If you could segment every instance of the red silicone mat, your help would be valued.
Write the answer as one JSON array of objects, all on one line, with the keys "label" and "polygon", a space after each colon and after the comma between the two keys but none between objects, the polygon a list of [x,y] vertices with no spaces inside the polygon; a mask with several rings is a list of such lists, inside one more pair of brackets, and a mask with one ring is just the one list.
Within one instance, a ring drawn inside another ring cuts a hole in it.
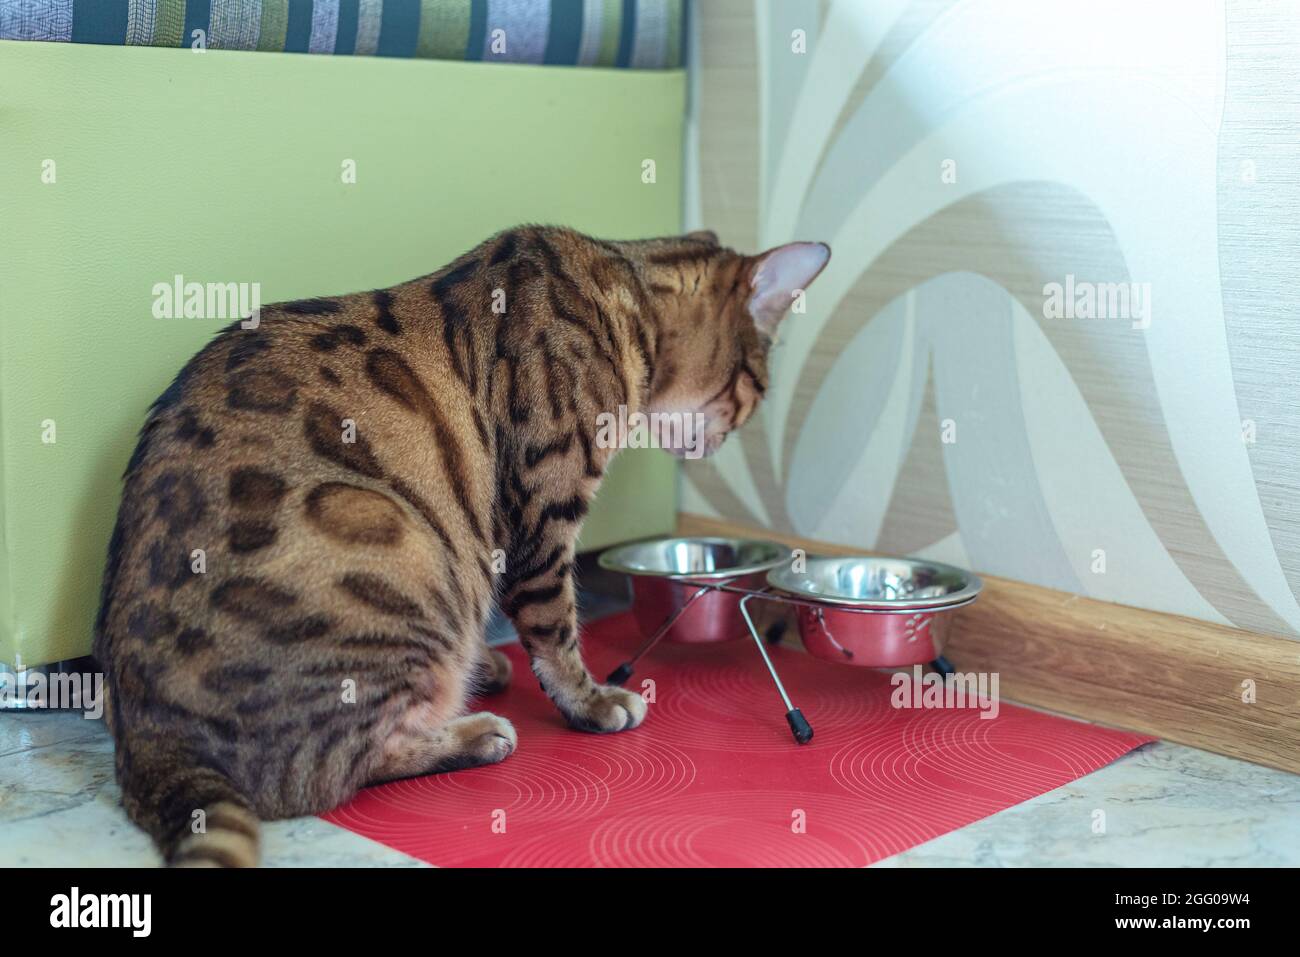
[{"label": "red silicone mat", "polygon": [[[612,736],[570,731],[538,686],[518,645],[505,649],[516,666],[513,687],[478,704],[513,720],[520,738],[517,752],[500,765],[396,782],[367,790],[325,819],[436,865],[449,866],[859,866],[887,857],[1085,775],[1152,739],[1055,717],[1002,703],[997,718],[981,718],[978,709],[903,709],[892,707],[889,674],[826,662],[781,646],[770,652],[791,697],[816,729],[808,746],[793,743],[779,698],[751,639],[715,645],[661,644],[643,661],[629,688],[651,679],[655,699],[641,728]],[[586,657],[596,676],[606,675],[640,641],[632,618],[623,614],[588,625],[585,632]]]}]

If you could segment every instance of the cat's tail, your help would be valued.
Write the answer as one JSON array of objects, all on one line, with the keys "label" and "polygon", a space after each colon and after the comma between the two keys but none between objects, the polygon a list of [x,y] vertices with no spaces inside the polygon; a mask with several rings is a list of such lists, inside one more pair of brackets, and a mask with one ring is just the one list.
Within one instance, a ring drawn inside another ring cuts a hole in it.
[{"label": "cat's tail", "polygon": [[118,762],[123,791],[123,804],[131,818],[153,837],[168,865],[178,867],[255,867],[259,861],[260,821],[248,800],[228,777],[216,769],[194,760],[185,750],[152,742],[127,748],[127,760]]}]

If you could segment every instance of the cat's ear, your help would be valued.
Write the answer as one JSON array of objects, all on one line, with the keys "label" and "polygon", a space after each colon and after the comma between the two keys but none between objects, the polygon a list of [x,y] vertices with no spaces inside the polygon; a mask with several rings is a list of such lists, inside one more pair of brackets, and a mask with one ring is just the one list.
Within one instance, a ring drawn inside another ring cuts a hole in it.
[{"label": "cat's ear", "polygon": [[720,241],[718,236],[713,230],[695,230],[684,235],[686,239],[704,242],[714,246],[720,245]]},{"label": "cat's ear", "polygon": [[778,324],[791,307],[795,299],[821,272],[829,260],[831,252],[827,244],[811,242],[796,242],[777,247],[755,258],[750,277],[751,294],[748,303],[748,309],[759,331],[769,337],[773,337]]}]

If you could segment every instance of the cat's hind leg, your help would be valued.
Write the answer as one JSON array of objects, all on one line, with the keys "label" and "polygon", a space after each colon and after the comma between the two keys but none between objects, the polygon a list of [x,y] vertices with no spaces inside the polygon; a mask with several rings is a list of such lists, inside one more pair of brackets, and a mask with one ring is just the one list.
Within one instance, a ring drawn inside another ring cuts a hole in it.
[{"label": "cat's hind leg", "polygon": [[477,669],[475,680],[475,691],[479,694],[495,694],[503,691],[509,686],[513,670],[510,659],[497,648],[487,647]]},{"label": "cat's hind leg", "polygon": [[489,712],[479,712],[455,718],[435,730],[415,730],[407,726],[399,727],[385,740],[382,758],[372,772],[368,784],[375,784],[414,776],[446,772],[498,763],[513,753],[518,742],[514,726],[506,719]]}]

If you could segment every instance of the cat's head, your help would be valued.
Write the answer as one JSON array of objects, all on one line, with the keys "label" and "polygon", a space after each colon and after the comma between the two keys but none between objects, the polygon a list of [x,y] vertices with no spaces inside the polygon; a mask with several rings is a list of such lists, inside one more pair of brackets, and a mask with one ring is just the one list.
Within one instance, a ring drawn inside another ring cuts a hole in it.
[{"label": "cat's head", "polygon": [[821,242],[794,242],[749,257],[722,246],[714,233],[702,230],[674,240],[653,240],[641,253],[649,288],[655,300],[659,332],[647,413],[673,413],[691,423],[680,432],[680,442],[660,436],[660,446],[680,457],[698,457],[715,453],[730,432],[745,424],[753,414],[768,387],[768,356],[783,320],[830,259],[830,248]]}]

